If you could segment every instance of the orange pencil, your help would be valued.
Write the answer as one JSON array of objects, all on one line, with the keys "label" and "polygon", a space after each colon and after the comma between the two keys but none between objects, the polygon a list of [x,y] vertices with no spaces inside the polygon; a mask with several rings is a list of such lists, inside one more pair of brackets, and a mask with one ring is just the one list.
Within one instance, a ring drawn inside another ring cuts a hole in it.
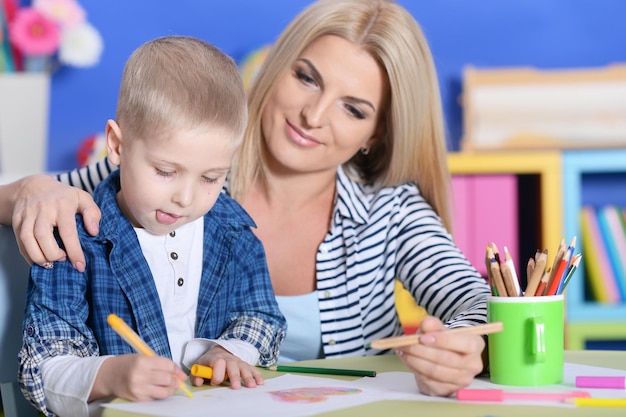
[{"label": "orange pencil", "polygon": [[548,268],[544,273],[542,277],[535,293],[535,296],[541,296],[543,295],[547,285],[550,278],[551,268]]}]

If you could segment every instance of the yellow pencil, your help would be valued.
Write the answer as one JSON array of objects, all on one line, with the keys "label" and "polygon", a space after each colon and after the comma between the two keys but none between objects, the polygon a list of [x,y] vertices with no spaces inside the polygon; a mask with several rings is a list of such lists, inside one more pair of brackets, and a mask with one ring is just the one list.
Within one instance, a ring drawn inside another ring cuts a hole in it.
[{"label": "yellow pencil", "polygon": [[577,406],[584,407],[626,407],[626,398],[571,398],[564,401],[569,403],[573,403]]},{"label": "yellow pencil", "polygon": [[[411,335],[405,335],[380,339],[375,340],[370,343],[369,347],[377,349],[387,349],[411,345],[415,344],[419,344],[419,338],[421,334],[413,334]],[[502,331],[503,327],[502,322],[495,322],[480,325],[443,330],[442,333],[475,334],[482,335],[494,333]]]},{"label": "yellow pencil", "polygon": [[[118,316],[114,314],[109,314],[107,321],[114,331],[119,335],[134,349],[139,353],[148,356],[157,356],[155,352],[143,341],[135,331],[131,328]],[[179,380],[179,388],[184,391],[188,397],[192,398],[194,396],[186,386],[184,382],[178,378]]]}]

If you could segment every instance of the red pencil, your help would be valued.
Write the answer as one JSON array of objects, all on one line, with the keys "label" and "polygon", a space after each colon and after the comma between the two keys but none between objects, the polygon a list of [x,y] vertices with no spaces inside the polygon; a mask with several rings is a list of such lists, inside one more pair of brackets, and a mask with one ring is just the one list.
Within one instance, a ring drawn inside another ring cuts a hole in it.
[{"label": "red pencil", "polygon": [[551,271],[551,267],[546,270],[545,271],[536,290],[535,295],[536,296],[542,296],[544,295],[544,291],[548,283],[550,276]]},{"label": "red pencil", "polygon": [[571,253],[572,249],[570,246],[566,251],[563,257],[560,261],[556,272],[554,275],[552,280],[546,293],[546,295],[556,295],[557,290],[561,281],[564,277],[566,270],[568,266]]}]

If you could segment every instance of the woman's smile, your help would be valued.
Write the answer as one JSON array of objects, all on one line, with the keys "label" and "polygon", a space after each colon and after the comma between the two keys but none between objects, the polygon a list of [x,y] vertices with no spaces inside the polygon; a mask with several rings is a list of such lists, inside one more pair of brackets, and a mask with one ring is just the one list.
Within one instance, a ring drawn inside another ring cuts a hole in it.
[{"label": "woman's smile", "polygon": [[305,147],[315,147],[321,145],[321,143],[313,137],[304,133],[299,129],[287,121],[286,122],[285,126],[287,136],[291,141],[300,146]]}]

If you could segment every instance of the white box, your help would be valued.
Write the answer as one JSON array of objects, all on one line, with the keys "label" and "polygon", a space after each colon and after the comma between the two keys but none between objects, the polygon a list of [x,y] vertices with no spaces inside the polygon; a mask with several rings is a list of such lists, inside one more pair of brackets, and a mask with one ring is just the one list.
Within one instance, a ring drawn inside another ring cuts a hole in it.
[{"label": "white box", "polygon": [[35,73],[22,72],[18,73],[0,73],[0,174],[13,176],[44,172],[46,168],[49,111],[50,77],[48,73]]}]

